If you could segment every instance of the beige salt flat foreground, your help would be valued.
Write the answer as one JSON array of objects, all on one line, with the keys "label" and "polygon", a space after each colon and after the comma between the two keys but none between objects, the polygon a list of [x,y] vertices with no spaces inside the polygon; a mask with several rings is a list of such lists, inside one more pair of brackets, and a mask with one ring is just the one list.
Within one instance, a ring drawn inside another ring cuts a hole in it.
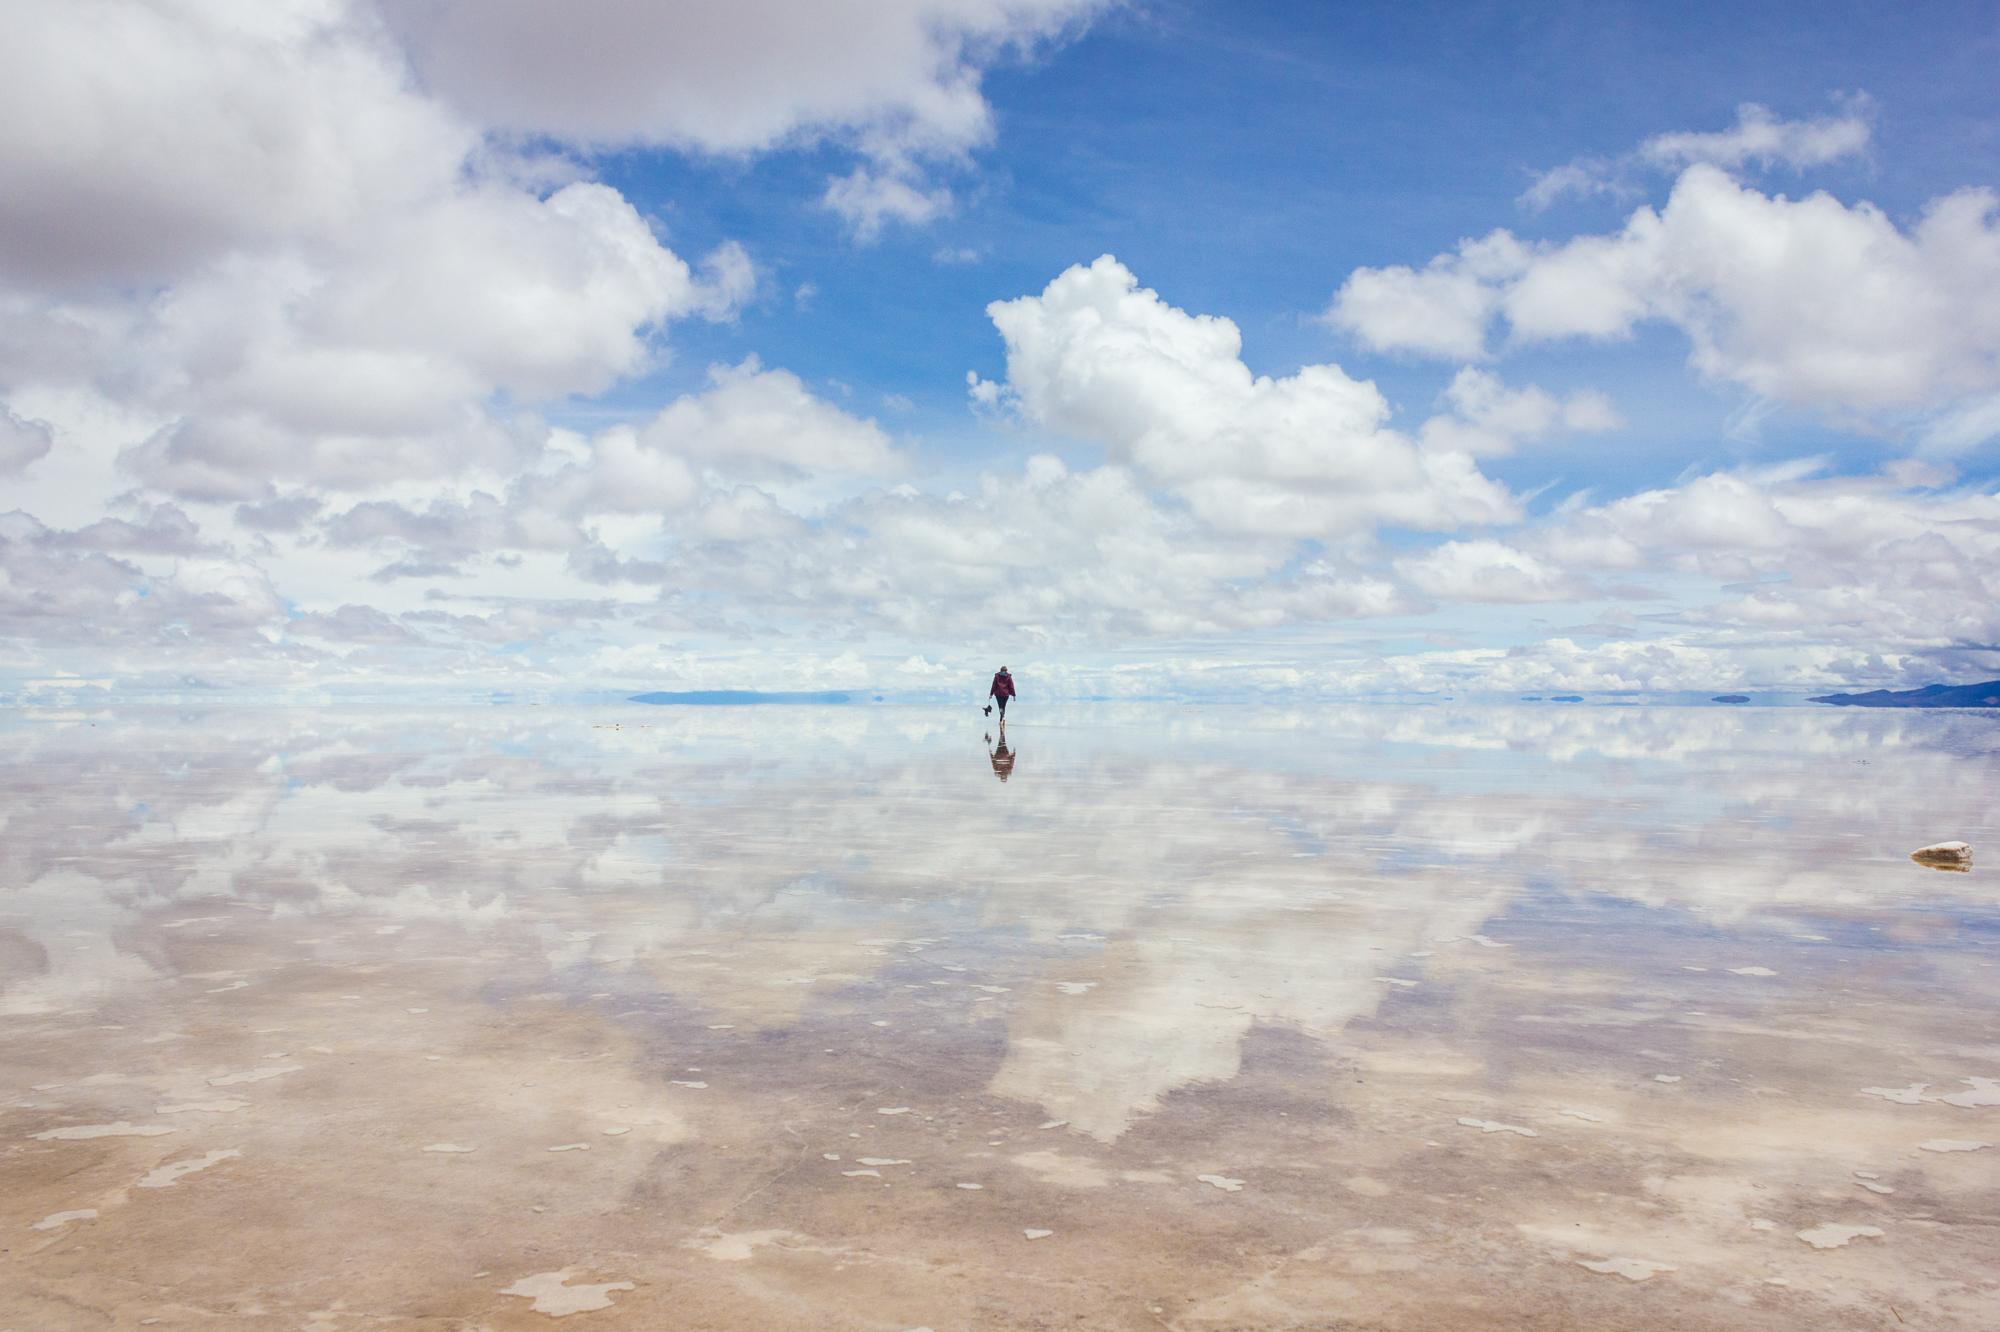
[{"label": "beige salt flat foreground", "polygon": [[1010,725],[1013,769],[999,782],[975,714],[899,709],[706,709],[0,717],[0,1332],[53,1329],[1320,1328],[1992,1329],[2000,1321],[2000,897],[1988,872],[1938,873],[1908,859],[1913,844],[1995,840],[2000,726],[1980,716],[1593,708],[1186,709],[1167,720],[1105,708]]}]

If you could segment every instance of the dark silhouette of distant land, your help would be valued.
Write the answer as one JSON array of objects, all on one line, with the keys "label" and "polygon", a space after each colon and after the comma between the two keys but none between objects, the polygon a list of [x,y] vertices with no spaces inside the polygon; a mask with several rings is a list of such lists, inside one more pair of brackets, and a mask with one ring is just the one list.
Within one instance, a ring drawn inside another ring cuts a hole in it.
[{"label": "dark silhouette of distant land", "polygon": [[1717,703],[1738,704],[1750,702],[1749,696],[1740,694],[1723,694],[1713,696],[1711,701]]},{"label": "dark silhouette of distant land", "polygon": [[843,692],[771,692],[736,690],[705,690],[678,692],[653,692],[631,696],[630,701],[663,705],[712,706],[767,704],[843,704],[851,701],[851,695]]},{"label": "dark silhouette of distant land", "polygon": [[1809,701],[1845,706],[1874,707],[1937,708],[2000,707],[2000,679],[1961,687],[1933,684],[1909,691],[1876,690],[1857,694],[1832,694],[1814,697]]},{"label": "dark silhouette of distant land", "polygon": [[1571,695],[1562,695],[1550,696],[1550,701],[1559,702],[1583,702],[1583,696],[1570,694]]}]

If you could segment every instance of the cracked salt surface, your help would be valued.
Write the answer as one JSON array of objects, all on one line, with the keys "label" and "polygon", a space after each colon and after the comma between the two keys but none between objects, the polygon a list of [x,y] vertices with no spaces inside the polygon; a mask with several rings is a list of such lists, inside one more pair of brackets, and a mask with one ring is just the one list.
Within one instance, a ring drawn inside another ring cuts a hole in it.
[{"label": "cracked salt surface", "polygon": [[554,1317],[611,1308],[610,1292],[636,1290],[635,1283],[624,1281],[595,1284],[568,1285],[573,1269],[565,1268],[557,1271],[535,1274],[521,1278],[498,1293],[532,1299],[532,1310]]}]

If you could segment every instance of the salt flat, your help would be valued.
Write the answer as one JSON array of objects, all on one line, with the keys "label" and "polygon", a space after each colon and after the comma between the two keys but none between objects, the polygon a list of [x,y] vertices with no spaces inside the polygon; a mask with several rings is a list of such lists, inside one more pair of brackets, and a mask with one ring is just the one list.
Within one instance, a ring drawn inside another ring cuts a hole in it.
[{"label": "salt flat", "polygon": [[1992,871],[1940,873],[1908,860],[1911,848],[1953,837],[2000,856],[2000,723],[1969,714],[1437,705],[1314,710],[1090,708],[1020,719],[1000,766],[976,711],[892,707],[145,712],[0,723],[0,1328],[761,1328],[1993,1328],[2000,1312],[2000,952]]}]

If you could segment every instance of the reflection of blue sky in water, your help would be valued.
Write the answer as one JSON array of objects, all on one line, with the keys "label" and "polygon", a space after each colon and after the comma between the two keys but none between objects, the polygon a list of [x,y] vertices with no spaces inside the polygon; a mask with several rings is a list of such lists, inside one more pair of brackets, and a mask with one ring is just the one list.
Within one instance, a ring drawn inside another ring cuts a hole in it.
[{"label": "reflection of blue sky in water", "polygon": [[1991,1012],[2000,980],[1972,960],[1994,929],[1988,873],[1934,874],[1906,860],[1913,847],[1949,836],[1995,851],[1996,730],[1982,717],[1785,710],[1382,707],[1294,713],[1233,709],[1083,711],[1009,729],[1010,747],[1033,747],[1034,763],[998,785],[977,728],[959,713],[885,709],[618,714],[531,710],[366,715],[259,713],[9,723],[0,849],[0,1014],[74,1014],[175,981],[169,932],[255,912],[311,957],[328,918],[461,933],[502,995],[545,988],[612,995],[638,1011],[766,1030],[842,1020],[910,983],[958,997],[954,1022],[1005,1021],[990,1087],[1112,1141],[1177,1088],[1235,1078],[1247,1035],[1260,1024],[1334,1042],[1354,1020],[1422,1010],[1468,968],[1538,984],[1548,970],[1644,974],[1638,988],[1697,983],[1683,954],[1776,971],[1760,994],[1783,997],[1832,974],[1828,953],[1876,955],[1854,987],[1937,992],[1974,1013]]}]

